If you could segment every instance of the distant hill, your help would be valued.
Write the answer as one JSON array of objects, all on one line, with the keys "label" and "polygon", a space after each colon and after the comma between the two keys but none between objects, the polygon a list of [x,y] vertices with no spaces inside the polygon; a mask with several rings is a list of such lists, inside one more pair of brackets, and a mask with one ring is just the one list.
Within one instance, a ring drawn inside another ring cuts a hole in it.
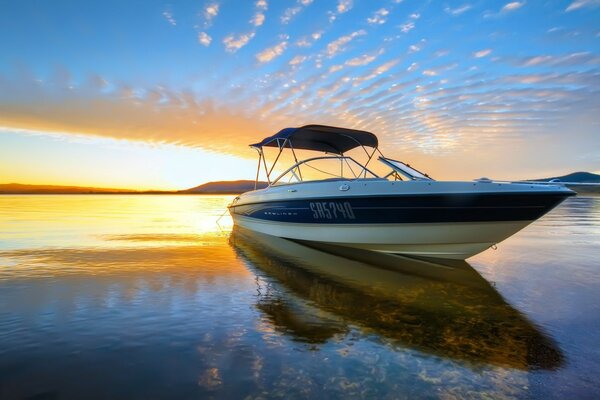
[{"label": "distant hill", "polygon": [[[254,190],[255,181],[251,180],[239,180],[235,181],[220,181],[210,182],[185,190],[179,192],[181,193],[212,194],[237,194],[252,190]],[[260,181],[258,184],[258,188],[264,188],[267,186],[267,182]]]},{"label": "distant hill", "polygon": [[534,180],[539,181],[548,181],[556,179],[562,182],[566,182],[589,183],[600,183],[600,175],[592,173],[586,172],[575,172],[570,174],[562,176],[556,177],[537,179]]},{"label": "distant hill", "polygon": [[581,183],[582,185],[573,184],[565,185],[569,188],[581,194],[595,194],[600,193],[600,186],[589,186],[583,184],[592,183],[600,183],[600,175],[592,173],[586,172],[575,172],[570,174],[562,176],[548,178],[536,179],[534,181],[546,181],[557,180],[561,182],[572,182]]},{"label": "distant hill", "polygon": [[7,184],[0,184],[0,194],[82,194],[127,193],[137,193],[133,190],[123,189],[105,188],[87,187],[71,186],[49,185],[35,185],[12,183]]},{"label": "distant hill", "polygon": [[[211,182],[192,188],[186,190],[172,191],[158,191],[154,190],[146,191],[140,191],[128,189],[104,188],[56,185],[38,185],[11,183],[5,184],[0,184],[0,194],[238,194],[254,189],[254,181],[246,180],[240,180],[236,181],[225,181]],[[267,186],[267,182],[259,182],[258,187],[263,188]]]}]

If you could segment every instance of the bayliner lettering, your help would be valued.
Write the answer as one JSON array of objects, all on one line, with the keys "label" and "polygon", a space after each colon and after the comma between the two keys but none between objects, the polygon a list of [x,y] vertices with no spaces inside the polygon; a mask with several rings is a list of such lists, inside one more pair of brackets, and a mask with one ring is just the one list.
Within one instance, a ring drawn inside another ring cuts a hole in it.
[{"label": "bayliner lettering", "polygon": [[352,208],[349,202],[310,202],[309,206],[313,214],[313,219],[329,219],[327,220],[336,219],[356,219]]}]

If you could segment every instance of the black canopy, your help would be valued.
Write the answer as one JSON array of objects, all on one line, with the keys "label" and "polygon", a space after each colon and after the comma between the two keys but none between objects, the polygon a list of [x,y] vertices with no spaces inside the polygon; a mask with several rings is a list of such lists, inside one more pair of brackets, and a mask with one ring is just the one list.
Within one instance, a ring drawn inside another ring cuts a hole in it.
[{"label": "black canopy", "polygon": [[266,138],[259,142],[250,146],[255,147],[276,147],[283,146],[286,139],[288,139],[292,148],[318,151],[338,154],[342,154],[359,146],[366,146],[376,148],[378,145],[378,140],[376,136],[369,132],[358,130],[335,127],[320,125],[308,125],[298,128],[287,128],[283,129],[276,134]]}]

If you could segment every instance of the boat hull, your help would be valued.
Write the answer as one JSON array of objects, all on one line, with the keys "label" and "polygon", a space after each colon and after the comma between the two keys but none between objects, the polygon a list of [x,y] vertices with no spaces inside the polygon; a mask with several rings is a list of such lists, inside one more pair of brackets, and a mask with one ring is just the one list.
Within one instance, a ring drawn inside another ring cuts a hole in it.
[{"label": "boat hull", "polygon": [[[483,251],[517,232],[546,213],[573,193],[567,190],[552,191],[534,188],[528,192],[516,192],[513,186],[502,186],[496,191],[491,191],[491,185],[477,191],[448,193],[421,193],[385,194],[380,188],[377,194],[372,189],[361,192],[355,189],[352,195],[335,195],[323,185],[320,191],[332,195],[316,197],[319,187],[314,186],[314,190],[304,190],[305,194],[296,192],[286,193],[275,193],[268,197],[262,194],[248,196],[242,195],[229,209],[235,224],[247,229],[283,238],[324,243],[388,253],[463,260]],[[446,184],[447,189],[460,189],[464,186]],[[391,186],[380,184],[385,189]]]},{"label": "boat hull", "polygon": [[388,253],[463,260],[481,252],[527,226],[531,221],[522,221],[447,223],[437,223],[371,224],[331,224],[283,223],[246,217],[234,214],[233,218],[236,225],[258,232],[279,237],[298,240],[313,241],[335,245]]}]

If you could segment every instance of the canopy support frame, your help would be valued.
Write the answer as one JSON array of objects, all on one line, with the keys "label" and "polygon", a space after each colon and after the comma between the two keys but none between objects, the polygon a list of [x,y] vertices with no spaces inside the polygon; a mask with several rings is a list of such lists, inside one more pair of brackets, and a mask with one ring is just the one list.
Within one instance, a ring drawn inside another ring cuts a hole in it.
[{"label": "canopy support frame", "polygon": [[[267,138],[260,142],[250,146],[256,149],[259,154],[258,164],[254,188],[257,189],[262,167],[264,167],[267,182],[270,187],[273,183],[271,177],[275,167],[286,147],[291,150],[300,180],[303,180],[302,171],[296,153],[296,147],[292,143],[292,138],[297,137],[301,138],[301,149],[320,151],[326,153],[335,154],[340,157],[340,176],[344,177],[344,162],[357,180],[363,175],[366,179],[368,171],[368,165],[377,151],[382,155],[378,148],[378,141],[375,135],[366,131],[319,125],[307,125],[299,128],[287,128],[272,136]],[[361,146],[367,157],[366,164],[361,164],[363,171],[357,175],[344,155],[345,151]],[[264,147],[278,147],[278,152],[272,164],[268,166]],[[321,141],[318,135],[322,133],[324,135],[336,135],[340,138],[345,138],[341,141],[337,140]],[[373,147],[373,151],[369,152],[366,147]],[[306,138],[307,133],[309,142],[303,142]],[[347,140],[356,144],[350,144]],[[292,132],[286,131],[292,129]]]}]

